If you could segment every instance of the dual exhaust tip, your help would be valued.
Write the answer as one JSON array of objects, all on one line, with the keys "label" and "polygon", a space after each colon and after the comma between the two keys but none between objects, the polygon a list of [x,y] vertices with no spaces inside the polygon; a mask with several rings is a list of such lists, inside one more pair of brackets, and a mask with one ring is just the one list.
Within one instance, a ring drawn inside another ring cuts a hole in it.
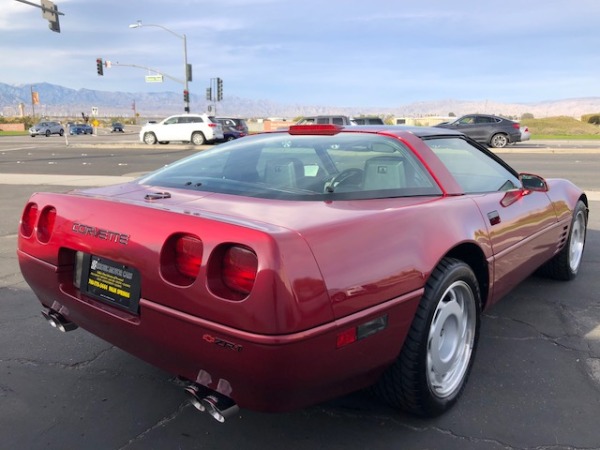
[{"label": "dual exhaust tip", "polygon": [[185,391],[190,395],[190,403],[198,410],[202,412],[206,412],[216,420],[222,423],[227,419],[238,413],[239,407],[232,399],[218,392],[199,384],[192,383],[185,387]]},{"label": "dual exhaust tip", "polygon": [[[185,388],[186,393],[190,396],[190,403],[199,411],[206,412],[216,420],[222,423],[227,419],[238,413],[239,407],[231,398],[227,396],[202,385],[195,383],[190,383]],[[52,327],[57,329],[62,332],[67,332],[79,328],[75,323],[69,321],[59,313],[50,309],[45,309],[40,312]]]},{"label": "dual exhaust tip", "polygon": [[62,332],[66,332],[74,330],[79,327],[74,323],[69,321],[63,316],[59,313],[50,309],[46,309],[41,311],[41,312],[44,317],[52,327],[57,329]]}]

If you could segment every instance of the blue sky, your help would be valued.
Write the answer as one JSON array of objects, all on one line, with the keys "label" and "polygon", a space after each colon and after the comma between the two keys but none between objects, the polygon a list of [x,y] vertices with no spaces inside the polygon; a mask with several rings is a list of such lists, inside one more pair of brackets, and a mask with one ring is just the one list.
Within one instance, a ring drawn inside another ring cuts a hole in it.
[{"label": "blue sky", "polygon": [[558,99],[600,96],[600,0],[540,0],[522,1],[424,0],[418,1],[366,0],[177,0],[53,0],[64,15],[60,17],[61,33],[51,33],[38,8],[13,0],[3,0],[0,16],[0,82],[14,85],[47,82],[71,88],[130,92],[183,91],[182,85],[168,79],[163,83],[145,83],[146,70],[122,66],[106,69],[103,78],[96,74],[96,58],[157,69],[176,78],[183,78],[183,40],[157,27],[128,28],[131,23],[158,24],[187,37],[188,61],[194,66],[190,92],[203,96],[211,78],[223,78],[224,95],[289,104],[344,106],[393,106],[421,101],[449,99],[524,103]]}]

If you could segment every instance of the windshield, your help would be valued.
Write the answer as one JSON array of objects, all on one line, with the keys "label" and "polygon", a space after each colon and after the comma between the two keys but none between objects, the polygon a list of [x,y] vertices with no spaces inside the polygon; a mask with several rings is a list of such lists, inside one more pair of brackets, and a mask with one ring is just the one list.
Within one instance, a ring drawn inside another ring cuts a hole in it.
[{"label": "windshield", "polygon": [[255,197],[299,200],[364,199],[397,197],[421,195],[441,195],[441,191],[413,153],[398,140],[390,137],[364,133],[340,133],[332,136],[320,135],[292,135],[281,133],[275,133],[248,137],[204,151],[166,167],[140,180],[142,184]]}]

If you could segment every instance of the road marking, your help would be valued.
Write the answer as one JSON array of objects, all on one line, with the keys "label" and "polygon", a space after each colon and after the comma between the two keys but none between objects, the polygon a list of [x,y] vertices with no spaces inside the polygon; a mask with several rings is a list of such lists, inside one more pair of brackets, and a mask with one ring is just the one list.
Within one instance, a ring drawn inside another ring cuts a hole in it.
[{"label": "road marking", "polygon": [[2,151],[1,149],[0,153],[7,152],[18,151],[25,150],[38,149],[39,147],[40,146],[35,146],[31,145],[33,146],[18,147],[10,148],[2,148]]}]

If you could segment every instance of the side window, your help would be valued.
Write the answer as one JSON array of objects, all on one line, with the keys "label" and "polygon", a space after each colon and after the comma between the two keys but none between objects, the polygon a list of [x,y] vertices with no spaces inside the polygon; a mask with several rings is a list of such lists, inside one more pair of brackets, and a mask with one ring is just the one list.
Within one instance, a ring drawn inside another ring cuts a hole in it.
[{"label": "side window", "polygon": [[329,124],[329,119],[327,118],[317,118],[316,123],[319,124]]},{"label": "side window", "polygon": [[178,117],[174,117],[170,118],[164,122],[164,125],[169,125],[173,124],[178,123]]},{"label": "side window", "polygon": [[440,159],[462,188],[466,194],[492,192],[514,189],[521,185],[519,179],[513,172],[489,155],[460,138],[443,138],[441,139],[431,139],[424,141]]},{"label": "side window", "polygon": [[340,117],[336,117],[332,118],[332,123],[338,125],[344,125],[344,122],[342,118]]}]

